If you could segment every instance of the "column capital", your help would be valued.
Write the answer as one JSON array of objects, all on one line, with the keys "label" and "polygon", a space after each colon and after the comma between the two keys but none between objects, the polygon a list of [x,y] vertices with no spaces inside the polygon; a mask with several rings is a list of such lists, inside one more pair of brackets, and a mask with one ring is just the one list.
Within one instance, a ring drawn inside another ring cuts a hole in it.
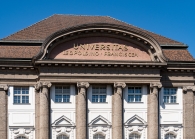
[{"label": "column capital", "polygon": [[89,87],[89,83],[87,82],[77,82],[77,87],[80,88],[88,88]]},{"label": "column capital", "polygon": [[114,84],[114,88],[116,88],[120,87],[125,88],[126,86],[127,85],[123,82],[115,82]]},{"label": "column capital", "polygon": [[183,86],[183,91],[193,91],[194,93],[195,89],[195,86]]},{"label": "column capital", "polygon": [[0,90],[7,91],[8,89],[8,85],[6,84],[0,84]]},{"label": "column capital", "polygon": [[40,90],[43,86],[44,87],[50,88],[52,84],[50,83],[52,82],[39,82],[41,81],[37,82],[34,86],[36,91]]},{"label": "column capital", "polygon": [[150,88],[155,88],[153,87],[161,88],[162,86],[163,85],[159,82],[160,83],[150,83]]},{"label": "column capital", "polygon": [[42,82],[42,87],[45,87],[50,88],[52,84],[50,83],[52,82]]}]

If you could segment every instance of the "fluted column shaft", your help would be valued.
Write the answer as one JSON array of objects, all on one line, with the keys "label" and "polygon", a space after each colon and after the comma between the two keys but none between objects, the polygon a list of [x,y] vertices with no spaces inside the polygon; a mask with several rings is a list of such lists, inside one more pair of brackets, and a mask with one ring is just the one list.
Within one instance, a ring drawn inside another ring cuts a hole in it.
[{"label": "fluted column shaft", "polygon": [[87,104],[86,100],[87,102],[87,93],[86,91],[89,86],[89,83],[85,82],[79,82],[78,84],[77,82],[78,92],[76,103],[76,139],[87,139],[87,105],[85,104]]},{"label": "fluted column shaft", "polygon": [[37,133],[38,131],[38,135],[35,135],[39,137],[39,139],[49,139],[50,137],[49,130],[50,132],[50,122],[49,118],[50,112],[49,107],[50,102],[49,89],[51,87],[51,83],[49,82],[39,82],[39,88],[40,92],[38,97],[37,95],[37,100],[39,97],[39,102],[36,103],[40,106],[35,110],[38,110],[38,117],[36,122],[39,127]]},{"label": "fluted column shaft", "polygon": [[158,126],[158,88],[161,88],[162,87],[161,83],[153,83],[150,85],[151,89],[150,94],[148,96],[148,110],[147,114],[148,128],[147,132],[148,134],[148,139],[158,139],[158,132],[159,134],[158,129],[159,129]]},{"label": "fluted column shaft", "polygon": [[122,121],[123,117],[122,118],[123,114],[123,93],[122,95],[123,89],[126,85],[125,83],[117,82],[119,83],[114,83],[114,89],[115,87],[114,93],[112,97],[112,138],[117,139],[122,139],[123,137],[123,119]]},{"label": "fluted column shaft", "polygon": [[7,139],[7,133],[8,135],[7,128],[8,128],[7,126],[8,118],[7,103],[8,99],[7,101],[7,93],[6,91],[8,90],[8,86],[4,84],[0,84],[0,117],[1,121],[0,128],[0,138],[5,139]]},{"label": "fluted column shaft", "polygon": [[195,137],[195,132],[194,134],[195,128],[195,117],[194,119],[195,113],[195,106],[194,106],[195,104],[194,99],[195,101],[194,96],[195,86],[187,86],[183,87],[183,93],[184,91],[183,98],[183,126],[184,124],[183,129],[184,129],[183,138],[188,139],[188,138],[190,139],[194,139]]}]

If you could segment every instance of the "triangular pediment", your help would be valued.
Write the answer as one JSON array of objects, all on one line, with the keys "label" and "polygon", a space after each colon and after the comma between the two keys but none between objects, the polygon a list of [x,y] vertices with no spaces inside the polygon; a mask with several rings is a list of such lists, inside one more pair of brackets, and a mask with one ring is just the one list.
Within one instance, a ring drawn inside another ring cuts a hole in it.
[{"label": "triangular pediment", "polygon": [[65,116],[64,115],[60,117],[52,123],[52,126],[75,126],[75,124],[71,121],[73,120],[71,120]]},{"label": "triangular pediment", "polygon": [[92,120],[89,124],[89,126],[96,125],[111,125],[111,124],[107,119],[100,115],[99,116]]},{"label": "triangular pediment", "polygon": [[147,123],[143,120],[145,119],[143,119],[137,115],[134,115],[134,116],[128,119],[125,123],[125,125],[146,125]]}]

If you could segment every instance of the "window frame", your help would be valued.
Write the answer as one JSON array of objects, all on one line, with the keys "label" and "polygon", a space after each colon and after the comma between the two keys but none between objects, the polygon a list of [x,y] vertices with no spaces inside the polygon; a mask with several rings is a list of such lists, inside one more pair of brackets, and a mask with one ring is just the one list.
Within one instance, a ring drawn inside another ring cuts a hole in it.
[{"label": "window frame", "polygon": [[[177,94],[178,88],[170,87],[164,87],[163,90],[163,103],[168,104],[177,104],[178,97]],[[171,94],[171,90],[174,89],[175,89],[175,94]],[[169,91],[168,90],[169,94],[165,94],[165,90],[168,89]],[[169,101],[165,101],[165,99],[165,97],[168,97],[168,99],[166,99],[167,100]],[[173,100],[172,97],[175,97]]]},{"label": "window frame", "polygon": [[[93,139],[94,139],[94,137],[98,135],[97,139],[98,138],[99,139],[99,135],[103,136],[104,138],[105,139],[106,139],[106,136],[100,133],[97,133],[93,135]],[[96,139],[96,138],[95,137],[95,139]]]},{"label": "window frame", "polygon": [[61,136],[63,137],[64,135],[66,139],[69,139],[69,136],[65,134],[59,134],[61,135],[57,135],[56,138],[57,139]]},{"label": "window frame", "polygon": [[166,136],[168,136],[168,139],[169,139],[171,134],[171,137],[175,137],[173,138],[176,139],[176,135],[172,133],[168,133],[164,135],[164,139],[166,139]]},{"label": "window frame", "polygon": [[[136,134],[139,138],[140,139],[141,139],[141,135],[137,133],[133,133],[135,132],[131,133],[130,133],[128,138],[130,139],[130,138],[133,134],[134,136],[133,135],[133,139],[136,139],[138,138],[135,136]],[[136,138],[135,138],[135,137],[136,137]]]},{"label": "window frame", "polygon": [[[127,89],[127,99],[128,103],[141,103],[142,101],[143,94],[143,90],[142,86],[128,86]],[[141,92],[142,93],[136,93],[135,89],[137,88],[140,88]],[[129,88],[134,88],[134,93],[129,93]],[[140,99],[140,101],[136,101],[136,97],[134,96],[141,96]],[[133,96],[133,101],[129,101],[131,100],[130,97],[130,96]]]},{"label": "window frame", "polygon": [[[14,86],[13,89],[13,104],[30,104],[30,99],[29,101],[30,97],[30,88],[26,86]],[[24,99],[25,103],[24,101],[23,103],[23,97],[28,97],[28,99],[26,98]],[[19,97],[19,99],[17,98],[15,102],[15,97]],[[24,90],[25,92],[28,91],[28,93],[23,93]],[[21,92],[19,93],[15,93],[15,91],[17,92]],[[18,89],[19,88],[21,89]]]},{"label": "window frame", "polygon": [[[107,86],[105,85],[106,86],[102,85],[93,85],[91,89],[91,96],[92,100],[91,98],[92,103],[107,103]],[[100,93],[100,89],[103,88],[105,89],[105,92],[104,93]],[[96,88],[97,89],[98,87],[98,93],[92,91]],[[98,97],[94,99],[93,96],[97,96]],[[101,101],[101,98],[102,99],[104,100],[106,101]],[[102,98],[101,97],[101,96],[105,96],[105,98],[102,97]],[[94,100],[99,100],[97,101],[92,101]]]},{"label": "window frame", "polygon": [[[63,86],[59,85],[57,85],[54,87],[55,93],[54,99],[55,103],[71,103],[71,86],[69,85],[61,85]],[[57,101],[56,100],[57,93],[59,96],[61,93],[61,98],[58,99],[61,99],[61,102]],[[57,86],[58,87],[61,87],[62,92],[60,93],[56,91]],[[63,93],[64,89],[65,88],[68,87],[69,91],[68,93],[64,92]],[[64,96],[69,96],[69,98],[64,98]],[[68,100],[70,101],[63,101],[65,100],[69,99]]]}]

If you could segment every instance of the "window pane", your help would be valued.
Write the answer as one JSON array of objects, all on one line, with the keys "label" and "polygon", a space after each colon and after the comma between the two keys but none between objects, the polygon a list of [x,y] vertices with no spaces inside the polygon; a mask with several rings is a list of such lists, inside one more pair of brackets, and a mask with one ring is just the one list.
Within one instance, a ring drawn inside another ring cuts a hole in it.
[{"label": "window pane", "polygon": [[29,94],[29,88],[27,87],[23,87],[21,88],[22,90],[22,94]]},{"label": "window pane", "polygon": [[141,93],[141,87],[135,87],[135,93]]},{"label": "window pane", "polygon": [[164,96],[164,103],[169,103],[169,96]]},{"label": "window pane", "polygon": [[63,95],[63,102],[70,102],[70,95]]},{"label": "window pane", "polygon": [[62,95],[55,95],[55,102],[62,102]]},{"label": "window pane", "polygon": [[92,95],[92,102],[98,102],[98,95]]},{"label": "window pane", "polygon": [[176,96],[171,96],[171,103],[176,103]]},{"label": "window pane", "polygon": [[106,95],[100,95],[100,102],[106,102]]},{"label": "window pane", "polygon": [[20,96],[14,96],[14,103],[20,103]]},{"label": "window pane", "polygon": [[141,95],[135,95],[135,102],[141,102]]},{"label": "window pane", "polygon": [[128,89],[128,93],[134,93],[134,87],[129,87]]},{"label": "window pane", "polygon": [[128,95],[128,102],[134,102],[134,95]]},{"label": "window pane", "polygon": [[29,96],[22,96],[22,103],[29,103]]}]

